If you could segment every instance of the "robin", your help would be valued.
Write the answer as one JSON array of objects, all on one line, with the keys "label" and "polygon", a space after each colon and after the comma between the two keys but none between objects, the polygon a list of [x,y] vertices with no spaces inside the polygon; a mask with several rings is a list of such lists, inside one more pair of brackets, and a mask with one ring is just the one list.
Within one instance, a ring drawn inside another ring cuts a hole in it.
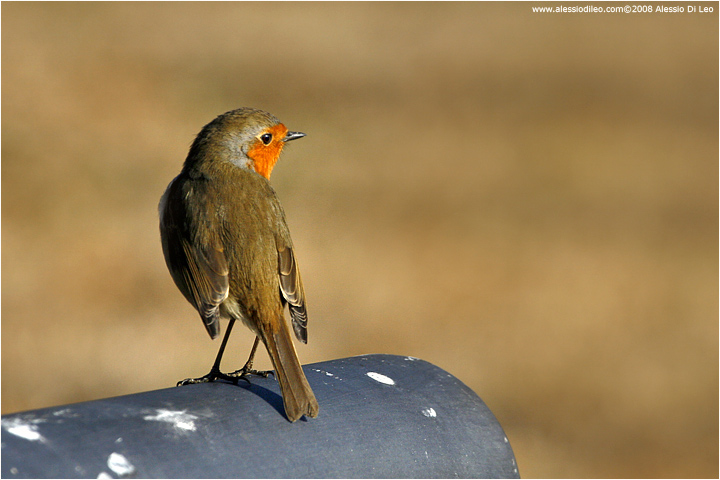
[{"label": "robin", "polygon": [[[271,114],[253,108],[242,108],[220,115],[202,129],[193,142],[180,174],[170,182],[159,204],[161,241],[167,266],[177,287],[197,311],[212,339],[220,335],[220,318],[228,318],[229,323],[211,371],[203,377],[183,380],[177,386],[223,379],[235,382],[252,374],[268,374],[251,369],[259,340],[266,346],[281,390],[286,416],[292,423],[303,416],[317,417],[319,406],[303,372],[284,315],[284,306],[288,304],[294,335],[303,343],[307,343],[307,316],[303,286],[293,250],[293,245],[283,209],[268,180],[286,142],[305,137],[304,133],[290,131]],[[257,335],[248,360],[241,370],[226,374],[220,372],[220,362],[233,326],[238,319]]]}]

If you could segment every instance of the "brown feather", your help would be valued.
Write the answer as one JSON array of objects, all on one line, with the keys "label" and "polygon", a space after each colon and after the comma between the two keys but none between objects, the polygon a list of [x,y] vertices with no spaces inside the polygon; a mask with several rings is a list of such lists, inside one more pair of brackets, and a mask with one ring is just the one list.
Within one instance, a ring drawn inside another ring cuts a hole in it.
[{"label": "brown feather", "polygon": [[161,236],[166,263],[173,279],[181,292],[199,313],[211,338],[216,338],[220,332],[219,320],[220,316],[219,307],[229,294],[228,266],[221,245],[203,249],[191,244],[192,233],[187,218],[188,213],[182,198],[180,185],[176,179],[169,185],[161,203]]},{"label": "brown feather", "polygon": [[296,336],[302,343],[307,343],[307,313],[305,303],[303,286],[299,271],[296,264],[292,248],[290,247],[285,247],[278,252],[280,282],[280,286],[284,299],[288,302],[293,328]]},{"label": "brown feather", "polygon": [[304,415],[315,418],[319,411],[319,406],[303,372],[287,328],[286,326],[266,335],[263,339],[271,358],[275,371],[275,375],[280,385],[286,416],[292,423]]}]

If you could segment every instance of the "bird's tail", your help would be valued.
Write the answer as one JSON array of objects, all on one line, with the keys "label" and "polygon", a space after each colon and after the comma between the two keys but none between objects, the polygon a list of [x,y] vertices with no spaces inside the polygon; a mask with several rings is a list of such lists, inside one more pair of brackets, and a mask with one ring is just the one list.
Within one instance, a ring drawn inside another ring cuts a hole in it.
[{"label": "bird's tail", "polygon": [[292,423],[304,415],[315,418],[318,414],[319,406],[313,392],[308,383],[301,366],[287,326],[283,320],[280,328],[266,334],[264,340],[275,371],[275,375],[279,383],[283,400],[286,416]]}]

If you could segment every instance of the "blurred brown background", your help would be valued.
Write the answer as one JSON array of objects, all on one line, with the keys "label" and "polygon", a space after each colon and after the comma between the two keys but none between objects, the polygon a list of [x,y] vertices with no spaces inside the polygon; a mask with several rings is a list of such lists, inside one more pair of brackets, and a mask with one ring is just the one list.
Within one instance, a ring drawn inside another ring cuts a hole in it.
[{"label": "blurred brown background", "polygon": [[[524,477],[718,477],[718,7],[713,14],[538,14],[528,4],[300,3],[2,3],[2,413],[6,413],[168,387],[181,378],[205,374],[218,349],[167,274],[160,247],[156,205],[168,182],[178,173],[195,133],[218,114],[244,105],[266,109],[309,137],[288,147],[272,179],[288,215],[309,300],[310,343],[297,349],[304,364],[365,353],[413,355],[434,363],[463,380],[486,401],[506,430]],[[236,330],[225,368],[239,368],[253,340],[248,330]],[[258,367],[270,367],[263,351]]]}]

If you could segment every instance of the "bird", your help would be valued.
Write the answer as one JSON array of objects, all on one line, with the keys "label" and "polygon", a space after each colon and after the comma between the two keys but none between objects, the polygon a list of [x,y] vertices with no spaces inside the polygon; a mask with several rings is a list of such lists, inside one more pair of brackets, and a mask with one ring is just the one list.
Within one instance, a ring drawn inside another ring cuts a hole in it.
[{"label": "bird", "polygon": [[[287,304],[295,338],[307,344],[307,313],[304,289],[284,211],[276,193],[269,181],[271,173],[286,143],[306,136],[303,132],[291,131],[273,115],[262,110],[244,107],[221,114],[202,128],[192,143],[180,173],[170,182],[159,203],[160,236],[165,261],[174,283],[190,304],[197,310],[210,337],[214,339],[221,335],[220,319],[228,319],[229,323],[210,372],[203,377],[184,379],[177,386],[214,381],[220,379],[236,382],[241,378],[247,380],[248,375],[273,373],[279,383],[286,417],[292,423],[303,416],[318,417],[319,405],[302,369],[284,313]],[[249,358],[242,368],[229,374],[220,372],[220,363],[234,323],[239,320],[256,335]],[[252,368],[255,353],[260,341],[265,345],[275,372],[260,372]]]}]

